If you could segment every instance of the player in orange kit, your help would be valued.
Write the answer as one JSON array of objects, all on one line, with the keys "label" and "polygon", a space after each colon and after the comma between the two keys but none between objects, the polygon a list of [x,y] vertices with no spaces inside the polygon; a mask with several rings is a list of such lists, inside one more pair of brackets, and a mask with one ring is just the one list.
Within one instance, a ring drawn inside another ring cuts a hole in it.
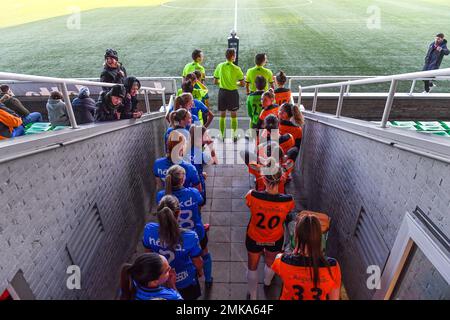
[{"label": "player in orange kit", "polygon": [[275,93],[275,97],[276,103],[280,106],[284,103],[290,103],[291,99],[292,93],[290,89],[284,87],[287,81],[287,79],[286,75],[283,71],[279,71],[276,75],[275,80],[277,87],[274,92]]},{"label": "player in orange kit", "polygon": [[339,264],[335,259],[324,256],[321,245],[322,232],[320,222],[318,218],[312,214],[305,214],[298,218],[295,229],[295,248],[292,254],[281,254],[277,256],[272,266],[272,270],[282,278],[283,286],[280,300],[339,300],[340,296],[341,280],[341,273]]},{"label": "player in orange kit", "polygon": [[284,223],[290,211],[294,209],[295,205],[294,199],[291,195],[281,194],[278,191],[282,173],[280,167],[272,166],[273,175],[264,175],[264,182],[266,187],[265,191],[261,192],[254,190],[249,191],[246,197],[246,204],[250,209],[251,217],[247,228],[246,245],[248,253],[248,269],[247,273],[248,287],[248,295],[251,300],[257,300],[257,293],[258,273],[257,269],[260,258],[263,253],[265,257],[264,278],[264,284],[270,286],[274,273],[270,267],[277,254],[281,252],[284,244]]}]

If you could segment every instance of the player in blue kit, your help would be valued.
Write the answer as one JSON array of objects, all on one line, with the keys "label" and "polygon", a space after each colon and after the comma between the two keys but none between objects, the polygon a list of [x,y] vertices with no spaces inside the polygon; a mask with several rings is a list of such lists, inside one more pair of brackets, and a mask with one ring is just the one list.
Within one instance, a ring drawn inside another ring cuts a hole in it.
[{"label": "player in blue kit", "polygon": [[201,191],[202,191],[201,181],[200,180],[199,175],[196,169],[192,164],[185,161],[183,159],[186,147],[186,139],[183,134],[182,134],[177,131],[173,131],[170,135],[168,141],[168,148],[166,156],[155,161],[153,168],[154,175],[157,179],[157,190],[164,188],[167,172],[169,168],[176,164],[180,165],[186,171],[184,187],[193,187]]},{"label": "player in blue kit", "polygon": [[168,195],[163,197],[159,202],[157,213],[158,223],[148,223],[144,229],[143,244],[147,251],[156,252],[166,257],[171,267],[175,270],[176,276],[176,286],[184,300],[195,300],[201,295],[201,291],[198,279],[198,277],[203,275],[203,262],[201,257],[202,251],[199,243],[199,239],[195,231],[180,228],[179,223],[179,219],[182,209],[178,200],[175,196]]},{"label": "player in blue kit", "polygon": [[[166,115],[166,119],[170,124],[171,122],[170,116],[174,111],[178,111],[180,109],[184,109],[190,112],[192,116],[192,122],[196,124],[201,124],[202,122],[199,117],[202,113],[200,112],[202,108],[197,101],[197,105],[191,93],[186,92],[175,98],[174,105],[171,105]],[[189,126],[186,126],[186,129],[189,130]]]},{"label": "player in blue kit", "polygon": [[189,135],[189,130],[192,124],[193,115],[187,110],[182,108],[172,112],[169,117],[170,119],[170,125],[167,130],[164,137],[165,139],[165,145],[167,149],[169,135],[174,131],[177,131],[183,134],[188,141],[190,140]]},{"label": "player in blue kit", "polygon": [[207,234],[201,218],[200,210],[200,206],[203,202],[203,198],[201,194],[197,189],[184,187],[186,172],[180,165],[173,165],[167,172],[165,187],[165,190],[157,193],[157,201],[159,201],[166,195],[173,195],[179,200],[181,212],[179,218],[179,225],[183,228],[195,231],[200,239],[200,245],[203,251],[202,256],[204,263],[203,267],[205,275],[205,285],[209,288],[212,284],[212,260],[207,248],[208,240]]},{"label": "player in blue kit", "polygon": [[199,175],[202,187],[202,191],[201,193],[205,203],[206,201],[206,186],[205,181],[207,178],[206,172],[203,171],[203,166],[206,164],[217,164],[215,151],[212,146],[213,140],[208,136],[206,127],[199,126],[193,125],[190,129],[190,138],[191,136],[190,150],[187,151],[187,156],[185,156],[185,161],[189,160],[192,165],[194,165]]},{"label": "player in blue kit", "polygon": [[[191,81],[187,81],[182,84],[183,95],[187,94],[191,94],[194,100],[186,102],[191,106],[190,112],[198,118],[200,122],[200,124],[206,126],[204,127],[209,127],[214,117],[214,115],[208,108],[200,99],[193,96],[194,92],[194,85]],[[177,105],[177,99],[174,104]],[[177,109],[175,106],[175,110]]]},{"label": "player in blue kit", "polygon": [[133,264],[126,264],[122,267],[121,276],[121,300],[183,300],[181,296],[175,289],[175,275],[166,258],[156,253],[145,253],[138,257]]}]

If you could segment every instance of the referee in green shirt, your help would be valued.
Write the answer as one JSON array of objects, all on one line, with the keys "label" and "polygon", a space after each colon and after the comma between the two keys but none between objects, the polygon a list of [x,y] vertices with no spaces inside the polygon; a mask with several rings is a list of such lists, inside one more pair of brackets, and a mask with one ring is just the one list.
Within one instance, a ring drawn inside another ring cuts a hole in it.
[{"label": "referee in green shirt", "polygon": [[220,64],[216,67],[214,74],[214,83],[219,85],[218,105],[218,109],[220,113],[220,123],[221,139],[225,140],[226,120],[226,111],[230,111],[231,117],[232,137],[234,142],[237,142],[238,138],[237,133],[238,124],[237,119],[237,112],[239,108],[239,99],[238,86],[245,87],[244,75],[240,67],[235,65],[234,62],[236,58],[236,51],[233,47],[226,50],[226,57],[227,61]]},{"label": "referee in green shirt", "polygon": [[193,62],[186,64],[183,70],[182,76],[184,80],[188,74],[192,73],[196,71],[200,71],[202,76],[202,79],[197,79],[201,81],[202,81],[206,79],[205,68],[200,64],[202,63],[204,59],[204,55],[202,51],[203,50],[196,49],[192,52],[192,56]]},{"label": "referee in green shirt", "polygon": [[248,69],[246,76],[246,86],[247,96],[251,93],[256,91],[255,81],[257,76],[263,76],[266,80],[266,86],[263,91],[268,91],[269,87],[274,88],[274,82],[273,75],[272,71],[264,67],[267,63],[267,55],[264,53],[260,53],[255,55],[255,67]]}]

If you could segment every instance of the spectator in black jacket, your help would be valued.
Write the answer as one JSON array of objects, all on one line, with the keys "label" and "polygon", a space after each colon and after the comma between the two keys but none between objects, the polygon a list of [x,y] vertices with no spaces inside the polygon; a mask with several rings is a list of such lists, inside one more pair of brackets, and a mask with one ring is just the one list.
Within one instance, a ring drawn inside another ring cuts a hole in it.
[{"label": "spectator in black jacket", "polygon": [[138,101],[137,96],[138,92],[141,87],[140,81],[135,77],[127,77],[124,82],[124,86],[126,90],[126,96],[124,100],[123,99],[123,104],[119,111],[121,115],[121,119],[140,118],[143,113],[137,110]]},{"label": "spectator in black jacket", "polygon": [[[117,51],[111,49],[107,49],[104,57],[105,59],[104,68],[101,74],[100,78],[100,82],[123,84],[124,80],[127,76],[126,70],[118,60],[119,60]],[[110,89],[107,87],[103,87],[104,92]]]},{"label": "spectator in black jacket", "polygon": [[122,107],[123,100],[127,94],[123,85],[116,85],[111,88],[109,92],[104,92],[100,95],[99,100],[96,105],[97,109],[96,120],[99,121],[112,121],[121,119],[121,115],[119,111]]},{"label": "spectator in black jacket", "polygon": [[[429,45],[423,69],[423,71],[435,70],[439,69],[443,59],[445,55],[449,55],[450,51],[447,46],[447,41],[443,33],[437,34],[434,42]],[[425,89],[424,93],[429,93],[435,85],[432,81],[428,80],[423,81],[425,85]]]},{"label": "spectator in black jacket", "polygon": [[76,120],[77,124],[84,124],[91,123],[95,121],[95,116],[97,108],[94,99],[90,98],[90,91],[88,87],[82,87],[79,92],[78,97],[73,100],[72,105]]}]

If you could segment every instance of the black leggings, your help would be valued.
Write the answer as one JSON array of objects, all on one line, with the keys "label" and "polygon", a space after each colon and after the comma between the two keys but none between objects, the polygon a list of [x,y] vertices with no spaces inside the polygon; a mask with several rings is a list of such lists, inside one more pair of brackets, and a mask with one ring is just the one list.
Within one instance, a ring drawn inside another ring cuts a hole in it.
[{"label": "black leggings", "polygon": [[429,80],[424,80],[424,87],[426,92],[430,92],[430,88],[433,86],[433,82]]},{"label": "black leggings", "polygon": [[194,284],[182,289],[178,289],[178,291],[185,301],[186,300],[194,300],[198,299],[201,295],[201,288],[197,278],[195,283]]}]

